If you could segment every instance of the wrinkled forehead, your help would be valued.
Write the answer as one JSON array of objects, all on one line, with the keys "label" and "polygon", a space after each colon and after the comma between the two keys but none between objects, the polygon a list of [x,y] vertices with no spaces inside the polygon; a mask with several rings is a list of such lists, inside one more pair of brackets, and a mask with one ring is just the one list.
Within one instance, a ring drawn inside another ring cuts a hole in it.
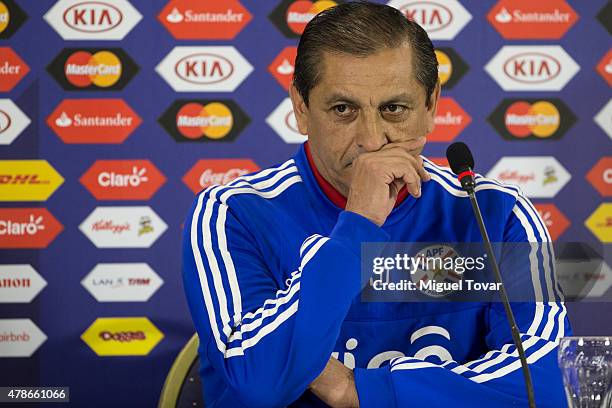
[{"label": "wrinkled forehead", "polygon": [[336,99],[339,94],[357,101],[372,101],[385,100],[401,94],[406,97],[410,96],[416,100],[424,100],[425,94],[424,87],[416,80],[411,47],[406,45],[394,48],[384,48],[377,52],[366,56],[360,56],[352,54],[324,51],[321,56],[317,83],[311,91],[311,96],[325,103],[330,99]]}]

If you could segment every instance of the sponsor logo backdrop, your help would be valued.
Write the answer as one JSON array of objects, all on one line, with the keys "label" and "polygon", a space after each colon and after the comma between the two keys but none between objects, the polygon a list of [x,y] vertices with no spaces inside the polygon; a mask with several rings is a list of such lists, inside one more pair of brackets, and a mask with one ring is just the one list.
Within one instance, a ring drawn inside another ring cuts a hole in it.
[{"label": "sponsor logo backdrop", "polygon": [[[182,223],[196,192],[214,183],[226,183],[239,176],[279,162],[293,154],[305,137],[299,134],[286,90],[291,81],[298,37],[314,14],[332,5],[334,1],[258,0],[0,0],[0,360],[2,385],[71,386],[71,401],[77,406],[155,406],[165,376],[178,351],[194,331],[183,294],[180,265]],[[605,1],[441,0],[393,0],[388,3],[426,27],[437,48],[444,94],[425,155],[441,164],[448,142],[460,140],[472,145],[479,173],[521,186],[534,202],[556,241],[582,241],[594,247],[612,241],[612,102],[609,95],[612,82],[612,6]],[[612,316],[609,305],[568,305],[577,334],[609,334]]]}]

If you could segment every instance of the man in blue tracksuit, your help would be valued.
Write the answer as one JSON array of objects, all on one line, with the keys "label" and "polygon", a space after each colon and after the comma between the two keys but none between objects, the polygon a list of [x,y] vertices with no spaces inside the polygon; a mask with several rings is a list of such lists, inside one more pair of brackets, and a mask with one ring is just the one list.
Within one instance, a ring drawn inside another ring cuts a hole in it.
[{"label": "man in blue tracksuit", "polygon": [[[200,340],[201,375],[206,406],[233,407],[331,406],[338,407],[424,407],[527,406],[527,399],[521,368],[501,302],[383,303],[361,302],[360,250],[362,242],[482,242],[468,199],[451,172],[420,156],[427,134],[431,132],[440,90],[433,47],[424,30],[391,7],[366,3],[347,3],[318,14],[308,25],[300,41],[291,95],[299,130],[309,138],[293,158],[270,168],[239,178],[224,186],[213,186],[198,194],[184,227],[184,284],[191,312]],[[561,376],[555,360],[559,338],[571,334],[564,304],[560,302],[525,302],[512,304],[533,379],[538,407],[565,407]],[[492,242],[550,242],[551,238],[533,206],[517,188],[478,176],[476,192]],[[543,245],[521,260],[534,293],[553,298],[560,293],[553,272],[553,255],[549,245]]]}]

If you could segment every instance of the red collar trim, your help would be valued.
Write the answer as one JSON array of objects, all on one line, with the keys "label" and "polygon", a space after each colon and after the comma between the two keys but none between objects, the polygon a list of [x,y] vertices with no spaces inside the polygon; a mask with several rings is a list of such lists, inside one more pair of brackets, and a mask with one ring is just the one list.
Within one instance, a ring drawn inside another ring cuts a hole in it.
[{"label": "red collar trim", "polygon": [[[313,161],[308,142],[306,142],[304,146],[305,151],[308,163],[311,169],[317,183],[323,192],[333,204],[340,208],[344,209],[346,206],[347,199],[339,192],[320,174]],[[394,208],[399,205],[407,198],[408,194],[406,187],[403,187],[399,193]]]}]

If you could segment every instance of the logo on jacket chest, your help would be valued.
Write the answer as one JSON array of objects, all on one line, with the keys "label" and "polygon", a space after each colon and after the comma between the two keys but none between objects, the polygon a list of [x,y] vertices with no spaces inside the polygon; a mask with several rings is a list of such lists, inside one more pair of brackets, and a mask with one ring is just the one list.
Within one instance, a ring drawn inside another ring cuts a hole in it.
[{"label": "logo on jacket chest", "polygon": [[[418,343],[429,345],[419,347],[412,355],[412,357],[423,360],[428,357],[435,356],[444,361],[454,360],[451,352],[445,348],[437,344],[444,339],[451,341],[451,336],[448,330],[441,326],[431,326],[425,326],[413,332],[410,337],[408,349],[412,349],[419,339],[423,338],[427,340]],[[360,343],[358,339],[351,337],[345,343],[343,352],[336,351],[332,353],[333,357],[344,363],[347,368],[352,369],[356,368],[356,359],[355,355],[359,355],[361,349],[365,348],[365,345]],[[406,353],[396,350],[387,350],[379,353],[371,357],[367,364],[366,368],[371,369],[381,367],[387,362],[395,358],[405,357]]]}]

